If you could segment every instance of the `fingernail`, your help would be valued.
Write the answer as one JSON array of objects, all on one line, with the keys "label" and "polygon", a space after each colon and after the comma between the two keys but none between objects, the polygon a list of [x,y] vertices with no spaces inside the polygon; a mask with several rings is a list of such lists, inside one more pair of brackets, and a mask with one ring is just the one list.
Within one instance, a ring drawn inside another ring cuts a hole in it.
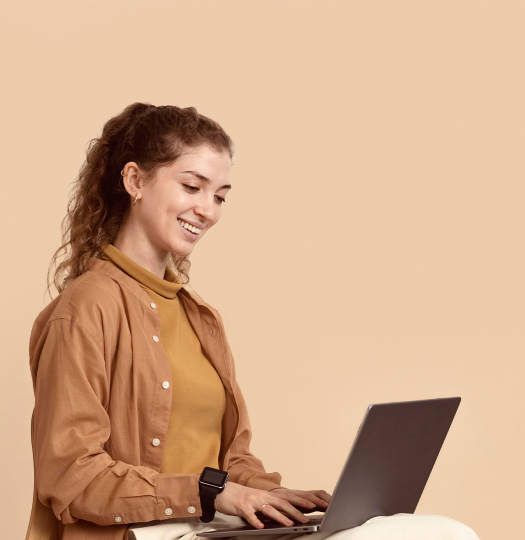
[{"label": "fingernail", "polygon": [[311,502],[309,502],[309,506],[312,508],[316,506],[316,504]]}]

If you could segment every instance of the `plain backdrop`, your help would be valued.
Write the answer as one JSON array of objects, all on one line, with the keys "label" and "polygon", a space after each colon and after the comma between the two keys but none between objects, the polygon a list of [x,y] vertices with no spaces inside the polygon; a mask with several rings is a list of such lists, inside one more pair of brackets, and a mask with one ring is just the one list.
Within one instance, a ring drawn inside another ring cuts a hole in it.
[{"label": "plain backdrop", "polygon": [[25,537],[34,485],[29,423],[34,401],[28,362],[28,345],[32,322],[50,299],[44,296],[48,264],[59,243],[68,194],[84,159],[87,142],[100,134],[104,123],[134,101],[191,106],[220,123],[236,143],[230,190],[220,223],[194,248],[190,284],[222,314],[253,424],[252,449],[270,471],[279,471],[287,488],[332,490],[365,410],[372,403],[456,396],[464,398],[416,511],[450,516],[471,526],[482,539],[523,539],[521,519],[524,496],[524,368],[525,288],[524,283],[525,3],[500,1],[215,1],[76,1],[0,2],[1,84],[0,89],[2,281],[0,403],[1,522],[3,539]]}]

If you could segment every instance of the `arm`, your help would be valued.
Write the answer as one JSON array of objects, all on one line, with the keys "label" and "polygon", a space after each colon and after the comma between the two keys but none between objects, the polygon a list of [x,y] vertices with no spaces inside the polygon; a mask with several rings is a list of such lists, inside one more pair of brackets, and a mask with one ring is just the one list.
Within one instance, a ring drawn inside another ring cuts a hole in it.
[{"label": "arm", "polygon": [[252,433],[248,412],[245,400],[236,379],[234,358],[226,336],[224,323],[219,312],[210,306],[209,307],[218,320],[224,349],[224,353],[231,376],[233,390],[238,409],[239,421],[235,438],[228,452],[228,457],[226,467],[229,473],[230,481],[255,489],[268,490],[280,487],[281,476],[278,472],[266,473],[262,461],[252,454],[249,449]]},{"label": "arm", "polygon": [[237,382],[235,382],[234,391],[239,410],[239,421],[237,433],[229,452],[228,469],[231,481],[249,487],[262,490],[269,490],[275,488],[280,487],[281,481],[281,475],[277,472],[269,473],[265,471],[262,461],[251,453],[249,449],[252,433],[246,403]]},{"label": "arm", "polygon": [[[35,407],[33,415],[32,434],[36,487],[40,501],[52,509],[57,518],[66,524],[82,519],[102,525],[148,521],[173,517],[188,517],[188,506],[195,506],[195,515],[201,514],[198,486],[198,474],[184,474],[160,473],[150,468],[113,459],[104,449],[111,432],[108,411],[110,389],[105,363],[102,343],[98,335],[72,317],[56,319],[48,323],[40,336],[31,360],[35,394]],[[173,509],[169,515],[165,513],[167,508]]]}]

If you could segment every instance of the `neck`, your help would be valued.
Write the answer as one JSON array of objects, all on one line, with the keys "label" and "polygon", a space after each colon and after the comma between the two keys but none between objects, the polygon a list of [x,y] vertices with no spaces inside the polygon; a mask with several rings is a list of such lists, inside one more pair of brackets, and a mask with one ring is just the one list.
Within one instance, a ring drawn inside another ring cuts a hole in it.
[{"label": "neck", "polygon": [[132,260],[150,272],[161,278],[164,278],[169,257],[169,251],[159,249],[148,240],[140,230],[133,230],[130,224],[123,224],[120,229],[115,240],[111,243],[119,250]]}]

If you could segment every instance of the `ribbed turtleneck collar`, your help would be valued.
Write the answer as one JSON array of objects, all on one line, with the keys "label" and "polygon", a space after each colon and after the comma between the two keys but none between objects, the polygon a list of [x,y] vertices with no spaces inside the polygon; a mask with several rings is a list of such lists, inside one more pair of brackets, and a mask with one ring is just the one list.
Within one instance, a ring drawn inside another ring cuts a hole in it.
[{"label": "ribbed turtleneck collar", "polygon": [[136,280],[140,284],[161,296],[170,299],[175,298],[182,285],[179,278],[171,268],[166,267],[164,278],[161,278],[144,268],[124,254],[124,253],[111,244],[106,243],[102,245],[103,254],[101,260],[108,260],[114,264],[125,273]]}]

